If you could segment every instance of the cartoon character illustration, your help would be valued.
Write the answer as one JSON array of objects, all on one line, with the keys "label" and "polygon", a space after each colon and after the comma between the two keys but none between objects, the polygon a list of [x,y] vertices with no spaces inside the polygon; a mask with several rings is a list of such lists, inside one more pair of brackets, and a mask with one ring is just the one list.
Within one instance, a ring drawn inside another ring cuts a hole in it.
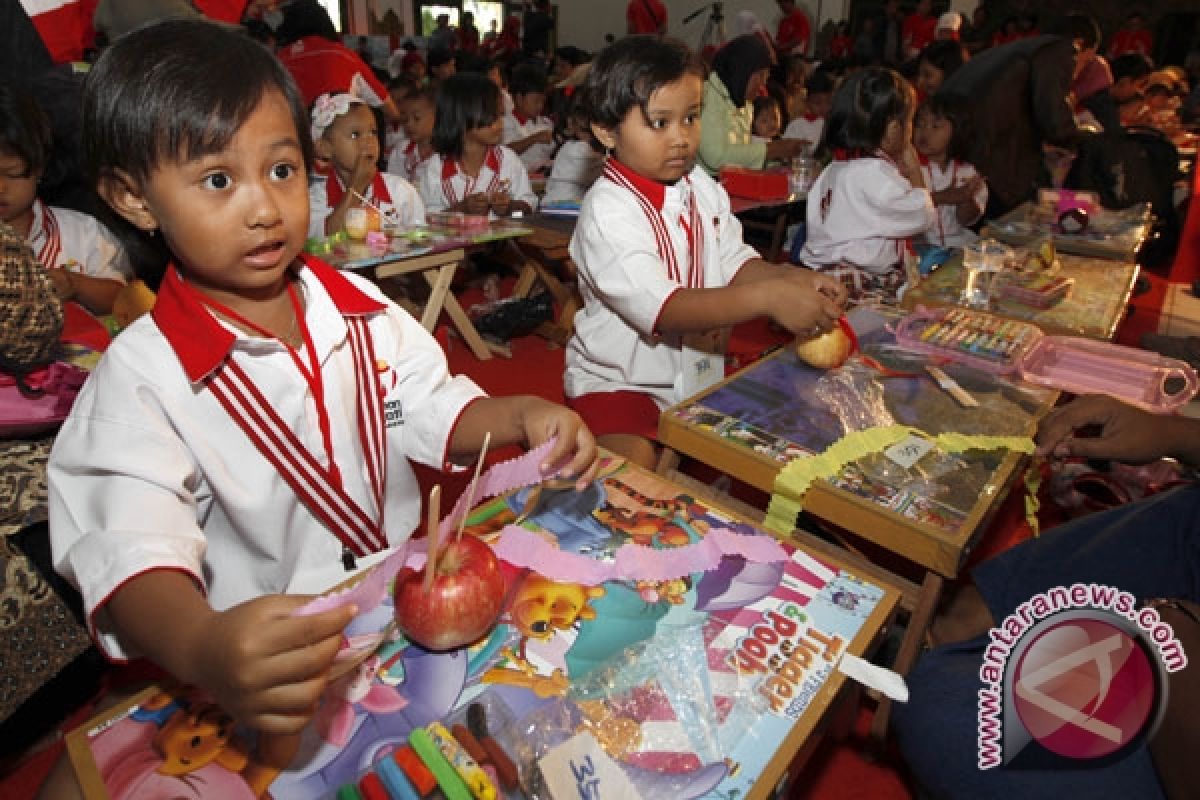
[{"label": "cartoon character illustration", "polygon": [[634,587],[640,596],[648,603],[666,602],[672,605],[683,605],[686,601],[686,595],[691,586],[691,579],[686,577],[676,579],[660,581],[634,581]]},{"label": "cartoon character illustration", "polygon": [[607,482],[609,487],[622,493],[634,501],[636,507],[630,508],[608,501],[593,511],[593,516],[603,524],[627,536],[636,544],[652,547],[667,547],[684,546],[700,538],[708,529],[707,520],[701,522],[699,518],[704,511],[689,494],[679,494],[671,498],[656,498],[648,496],[632,486],[615,478],[610,478]]},{"label": "cartoon character illustration", "polygon": [[553,581],[531,571],[521,581],[514,593],[503,621],[515,627],[519,637],[516,649],[505,647],[501,651],[508,664],[489,669],[480,677],[483,683],[501,683],[529,688],[542,698],[565,694],[568,687],[568,669],[566,655],[578,633],[577,626],[581,621],[595,619],[596,613],[590,602],[606,594],[603,587]]},{"label": "cartoon character illustration", "polygon": [[394,687],[375,680],[379,671],[381,660],[378,655],[371,655],[327,689],[314,721],[317,730],[326,741],[339,747],[344,746],[352,732],[356,707],[360,707],[365,712],[389,713],[401,710],[407,705],[407,699]]}]

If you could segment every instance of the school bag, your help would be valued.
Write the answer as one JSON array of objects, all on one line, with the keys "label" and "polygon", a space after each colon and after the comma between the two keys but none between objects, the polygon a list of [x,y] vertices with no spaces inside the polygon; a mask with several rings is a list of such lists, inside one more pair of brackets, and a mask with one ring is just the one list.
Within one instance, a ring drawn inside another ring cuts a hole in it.
[{"label": "school bag", "polygon": [[1075,159],[1065,182],[1067,188],[1096,191],[1104,208],[1123,209],[1138,203],[1149,203],[1155,217],[1154,226],[1139,256],[1142,264],[1153,265],[1172,257],[1179,237],[1180,220],[1174,202],[1174,187],[1180,176],[1178,151],[1172,142],[1161,132],[1152,128],[1133,127],[1085,136],[1080,142]]}]

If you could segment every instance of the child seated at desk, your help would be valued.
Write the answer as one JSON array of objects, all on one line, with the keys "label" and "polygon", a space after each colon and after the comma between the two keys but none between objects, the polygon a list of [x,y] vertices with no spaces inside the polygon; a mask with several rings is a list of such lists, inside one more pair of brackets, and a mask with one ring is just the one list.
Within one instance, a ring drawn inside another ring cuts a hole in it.
[{"label": "child seated at desk", "polygon": [[940,247],[960,247],[979,238],[968,226],[977,222],[986,208],[988,195],[986,182],[965,159],[971,136],[969,107],[964,99],[955,95],[936,95],[923,103],[917,111],[913,139],[924,177],[937,211],[937,224],[923,234],[924,241]]},{"label": "child seated at desk", "polygon": [[37,196],[38,186],[50,160],[52,139],[50,121],[32,96],[7,84],[0,84],[0,219],[22,236],[48,272],[56,293],[62,301],[75,300],[96,314],[110,314],[115,297],[125,284],[130,268],[123,248],[112,233],[94,217],[74,210],[49,206]]},{"label": "child seated at desk", "polygon": [[397,226],[411,226],[425,224],[425,208],[415,188],[400,176],[378,170],[380,139],[375,115],[366,103],[349,93],[322,94],[314,103],[311,115],[311,134],[317,156],[328,162],[329,168],[325,176],[314,181],[309,192],[311,211],[308,234],[312,238],[320,238],[345,229],[347,213],[350,209],[365,208],[384,217],[379,222]]},{"label": "child seated at desk", "polygon": [[581,202],[584,195],[598,177],[603,166],[602,150],[591,132],[586,113],[576,94],[571,100],[564,127],[564,134],[566,138],[555,157],[551,171],[546,184],[543,205]]},{"label": "child seated at desk", "polygon": [[512,110],[504,116],[504,130],[503,143],[519,154],[528,172],[536,173],[549,167],[555,154],[554,121],[543,113],[545,108],[547,81],[544,69],[535,65],[525,64],[515,68],[507,86],[513,102]]},{"label": "child seated at desk", "polygon": [[936,213],[911,141],[916,92],[899,74],[884,68],[870,68],[852,74],[836,91],[821,148],[831,151],[834,159],[820,174],[809,193],[806,211],[807,235],[801,255],[802,262],[813,269],[832,275],[845,282],[852,300],[894,302],[905,279],[904,263],[910,238],[936,226]]},{"label": "child seated at desk", "polygon": [[434,154],[425,164],[419,181],[420,193],[428,211],[461,211],[469,214],[506,216],[515,211],[530,213],[537,203],[525,166],[513,150],[501,144],[504,121],[499,88],[485,76],[464,72],[447,79],[438,90],[436,117],[433,134]]},{"label": "child seated at desk", "polygon": [[793,333],[811,335],[831,329],[840,315],[844,290],[834,279],[795,267],[766,263],[745,242],[725,191],[696,164],[703,90],[702,67],[683,43],[636,35],[610,45],[595,59],[583,89],[593,133],[610,154],[602,175],[585,196],[569,250],[577,266],[584,305],[575,318],[575,328],[566,353],[565,395],[606,446],[644,466],[655,465],[658,412],[724,377],[724,329],[765,315]]},{"label": "child seated at desk", "polygon": [[294,611],[345,577],[355,557],[373,558],[408,539],[417,525],[421,504],[410,459],[441,469],[475,456],[489,430],[493,444],[535,446],[557,437],[548,465],[583,486],[595,476],[597,452],[593,438],[574,413],[537,397],[490,398],[464,376],[450,376],[443,351],[423,327],[366,280],[302,254],[309,216],[304,168],[311,156],[307,116],[291,78],[270,52],[234,29],[202,20],[178,18],[156,23],[121,37],[104,51],[86,80],[82,117],[89,166],[104,200],[140,231],[164,244],[161,264],[139,265],[159,292],[157,306],[115,339],[86,384],[56,440],[48,469],[50,532],[56,568],[82,593],[90,630],[110,658],[148,657],[181,682],[203,689],[236,720],[279,743],[283,764],[296,752],[283,745],[308,724],[355,609],[350,606],[298,618]]},{"label": "child seated at desk", "polygon": [[826,120],[830,110],[834,85],[834,77],[826,70],[817,68],[805,83],[806,94],[804,112],[790,121],[783,134],[783,138],[803,140],[806,144],[805,149],[806,154],[812,154],[821,140]]},{"label": "child seated at desk", "polygon": [[424,165],[433,154],[433,137],[436,103],[434,89],[424,88],[415,91],[406,98],[401,106],[401,110],[406,141],[393,150],[387,165],[387,172],[400,176],[413,185],[417,186]]}]

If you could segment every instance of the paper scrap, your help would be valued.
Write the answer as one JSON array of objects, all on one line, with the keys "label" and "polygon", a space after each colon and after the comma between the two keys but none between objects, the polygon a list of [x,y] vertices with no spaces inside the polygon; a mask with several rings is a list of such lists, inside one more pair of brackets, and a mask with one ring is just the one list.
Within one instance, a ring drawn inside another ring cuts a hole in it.
[{"label": "paper scrap", "polygon": [[848,652],[843,654],[837,666],[839,672],[871,689],[875,689],[894,701],[907,702],[909,698],[909,690],[902,676],[891,670],[878,666]]},{"label": "paper scrap", "polygon": [[553,749],[540,759],[539,765],[549,796],[559,800],[584,800],[592,798],[627,798],[635,800],[641,796],[632,782],[616,762],[604,750],[590,732],[582,731]]}]

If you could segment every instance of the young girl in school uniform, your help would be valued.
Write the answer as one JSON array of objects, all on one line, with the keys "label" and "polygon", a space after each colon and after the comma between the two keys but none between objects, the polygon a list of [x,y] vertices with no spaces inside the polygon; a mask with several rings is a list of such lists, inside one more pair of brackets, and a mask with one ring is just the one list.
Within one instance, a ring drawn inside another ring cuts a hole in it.
[{"label": "young girl in school uniform", "polygon": [[930,244],[942,247],[960,247],[979,238],[968,226],[978,221],[987,205],[988,195],[986,182],[964,158],[970,139],[970,111],[964,100],[955,96],[935,95],[920,106],[916,114],[913,138],[923,176],[937,210],[936,224],[923,234],[923,239]]},{"label": "young girl in school uniform", "polygon": [[355,208],[369,208],[371,212],[381,214],[386,222],[396,225],[419,225],[425,223],[425,210],[420,197],[412,185],[402,177],[380,171],[378,165],[381,144],[375,114],[368,105],[350,93],[322,94],[314,103],[311,114],[311,134],[317,156],[330,164],[326,174],[313,181],[309,189],[310,205],[309,237],[320,238],[344,229],[348,210]]},{"label": "young girl in school uniform", "polygon": [[899,74],[884,68],[870,68],[853,74],[836,90],[822,145],[834,157],[809,190],[806,212],[807,236],[801,255],[802,262],[813,269],[832,275],[845,283],[852,300],[894,302],[905,279],[904,263],[910,239],[936,225],[936,213],[912,144],[912,129],[916,92]]},{"label": "young girl in school uniform", "polygon": [[839,317],[844,293],[837,281],[801,268],[766,263],[745,242],[725,191],[696,164],[703,85],[701,66],[683,43],[646,36],[632,36],[610,45],[595,59],[583,89],[593,133],[609,154],[603,173],[585,196],[569,252],[577,265],[583,302],[566,354],[565,395],[606,446],[644,465],[654,465],[658,412],[724,376],[724,331],[730,326],[764,315],[794,333],[810,336],[829,329]]},{"label": "young girl in school uniform", "polygon": [[504,128],[499,88],[485,76],[464,72],[448,79],[439,87],[433,139],[435,153],[424,166],[419,183],[420,192],[428,212],[448,210],[480,215],[487,214],[506,216],[515,211],[530,213],[537,203],[525,166],[515,152],[501,144]]},{"label": "young girl in school uniform", "polygon": [[50,206],[38,198],[38,187],[50,159],[52,136],[49,120],[32,97],[6,84],[0,84],[0,219],[23,237],[48,272],[56,293],[62,301],[76,301],[99,315],[111,312],[114,298],[126,282],[130,269],[124,249],[113,234],[94,217],[74,210]]},{"label": "young girl in school uniform", "polygon": [[370,559],[410,537],[422,507],[410,458],[439,469],[476,455],[488,430],[494,442],[532,446],[558,437],[548,460],[581,481],[595,475],[595,442],[574,413],[534,397],[487,398],[468,378],[450,376],[442,350],[424,328],[368,281],[302,254],[308,218],[305,166],[310,159],[309,120],[293,82],[270,52],[230,27],[179,17],[136,30],[106,48],[86,80],[82,116],[85,159],[103,197],[136,231],[161,243],[163,262],[141,275],[158,288],[158,304],[119,335],[93,372],[57,438],[49,466],[50,534],[56,568],[81,591],[90,630],[106,654],[117,659],[145,655],[183,683],[200,687],[239,722],[266,734],[300,732],[314,711],[353,607],[295,618],[308,593],[328,588],[346,576],[343,555]]},{"label": "young girl in school uniform", "polygon": [[387,172],[400,176],[415,186],[419,183],[424,163],[433,155],[433,134],[435,114],[435,90],[424,88],[414,92],[406,98],[401,106],[401,110],[406,140],[392,151],[387,166]]}]

